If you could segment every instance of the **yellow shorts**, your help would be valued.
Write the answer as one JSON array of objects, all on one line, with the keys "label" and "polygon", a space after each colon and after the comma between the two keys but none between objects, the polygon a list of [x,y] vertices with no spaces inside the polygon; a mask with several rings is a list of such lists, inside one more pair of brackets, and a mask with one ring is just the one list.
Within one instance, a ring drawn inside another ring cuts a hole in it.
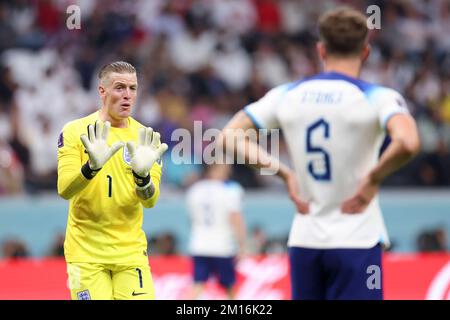
[{"label": "yellow shorts", "polygon": [[67,270],[72,300],[152,300],[155,298],[153,282],[149,266],[148,264],[136,265],[115,265],[92,263],[67,263]]}]

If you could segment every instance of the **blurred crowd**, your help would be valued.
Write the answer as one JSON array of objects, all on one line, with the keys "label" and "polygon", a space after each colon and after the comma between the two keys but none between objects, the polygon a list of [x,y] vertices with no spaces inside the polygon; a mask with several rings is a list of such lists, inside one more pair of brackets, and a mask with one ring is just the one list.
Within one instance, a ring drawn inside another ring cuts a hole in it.
[{"label": "blurred crowd", "polygon": [[[125,60],[137,66],[139,79],[139,99],[134,111],[134,117],[161,132],[162,138],[172,149],[176,141],[171,141],[171,134],[177,127],[193,131],[193,121],[202,121],[203,130],[222,127],[235,112],[264,95],[271,87],[317,73],[321,67],[315,52],[317,16],[338,4],[349,4],[360,8],[365,12],[368,5],[378,5],[381,9],[381,30],[371,31],[372,54],[362,74],[363,79],[392,87],[404,95],[420,129],[423,151],[416,160],[388,180],[386,185],[415,186],[450,186],[450,25],[450,0],[339,1],[335,0],[308,1],[304,0],[101,0],[0,0],[0,194],[56,190],[57,140],[60,131],[66,122],[86,115],[98,109],[97,72],[102,65],[117,60]],[[166,154],[163,185],[184,188],[197,178],[202,169],[201,165],[176,165],[170,160],[170,149]],[[233,178],[246,187],[270,187],[277,184],[274,179],[263,179],[246,167],[236,166]],[[81,14],[81,29],[69,30],[65,24],[69,16],[65,9],[72,4],[79,5]],[[283,143],[280,148],[282,158],[287,160],[286,149]],[[195,156],[201,157],[201,149],[193,149]]]}]

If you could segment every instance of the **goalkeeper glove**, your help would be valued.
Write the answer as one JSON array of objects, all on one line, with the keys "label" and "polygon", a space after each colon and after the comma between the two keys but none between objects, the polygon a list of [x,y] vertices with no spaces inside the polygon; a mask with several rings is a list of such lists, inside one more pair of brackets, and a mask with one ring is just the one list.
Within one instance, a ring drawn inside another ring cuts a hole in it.
[{"label": "goalkeeper glove", "polygon": [[127,146],[131,159],[131,165],[136,184],[141,187],[146,186],[150,181],[149,172],[155,161],[159,159],[168,148],[168,145],[164,143],[160,144],[160,134],[157,132],[153,132],[153,128],[140,128],[139,131],[138,142],[137,147],[133,141],[127,142]]},{"label": "goalkeeper glove", "polygon": [[96,174],[104,165],[124,144],[123,142],[116,142],[110,147],[107,145],[107,140],[111,124],[107,120],[102,127],[98,121],[96,121],[95,126],[91,124],[88,127],[88,137],[84,133],[80,138],[89,156],[89,160],[82,168],[83,175],[88,179],[92,179]]}]

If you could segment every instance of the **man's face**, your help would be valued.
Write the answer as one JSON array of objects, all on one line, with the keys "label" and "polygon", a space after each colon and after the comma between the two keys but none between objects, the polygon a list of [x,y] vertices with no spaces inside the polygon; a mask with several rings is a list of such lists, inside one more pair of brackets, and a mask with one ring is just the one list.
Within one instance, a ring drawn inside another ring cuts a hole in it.
[{"label": "man's face", "polygon": [[125,119],[130,115],[136,99],[137,91],[137,78],[135,73],[116,73],[114,72],[107,75],[103,80],[99,87],[99,92],[107,112],[110,117],[116,120]]}]

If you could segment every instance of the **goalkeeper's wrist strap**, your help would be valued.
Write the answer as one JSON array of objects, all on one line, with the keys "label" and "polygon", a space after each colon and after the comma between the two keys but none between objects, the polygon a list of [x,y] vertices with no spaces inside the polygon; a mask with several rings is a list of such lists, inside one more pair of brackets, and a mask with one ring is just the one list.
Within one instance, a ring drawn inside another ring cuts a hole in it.
[{"label": "goalkeeper's wrist strap", "polygon": [[87,179],[90,180],[95,177],[98,172],[101,168],[96,170],[92,170],[89,165],[89,163],[88,161],[82,166],[81,171],[82,175]]},{"label": "goalkeeper's wrist strap", "polygon": [[138,175],[133,171],[133,175],[134,179],[135,182],[138,187],[143,187],[148,185],[150,181],[150,174],[149,174],[145,177]]}]

